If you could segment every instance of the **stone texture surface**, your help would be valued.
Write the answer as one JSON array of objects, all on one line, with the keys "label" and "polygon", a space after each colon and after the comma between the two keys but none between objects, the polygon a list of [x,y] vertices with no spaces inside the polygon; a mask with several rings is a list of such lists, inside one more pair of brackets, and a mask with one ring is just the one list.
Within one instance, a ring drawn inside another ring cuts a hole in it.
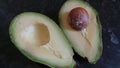
[{"label": "stone texture surface", "polygon": [[[0,0],[0,68],[48,68],[48,67],[42,64],[40,64],[33,62],[25,57],[26,56],[22,55],[12,43],[10,40],[9,35],[9,26],[10,22],[13,18],[14,17],[18,14],[24,12],[30,11],[31,12],[38,12],[44,14],[48,16],[57,22],[58,26],[58,13],[60,9],[60,8],[65,1],[66,0]],[[100,18],[102,26],[103,47],[103,49],[104,47],[102,56],[100,59],[96,64],[90,64],[85,60],[76,54],[75,53],[74,59],[76,60],[77,64],[76,68],[120,68],[120,31],[120,0],[84,0],[86,1],[98,11]]]}]

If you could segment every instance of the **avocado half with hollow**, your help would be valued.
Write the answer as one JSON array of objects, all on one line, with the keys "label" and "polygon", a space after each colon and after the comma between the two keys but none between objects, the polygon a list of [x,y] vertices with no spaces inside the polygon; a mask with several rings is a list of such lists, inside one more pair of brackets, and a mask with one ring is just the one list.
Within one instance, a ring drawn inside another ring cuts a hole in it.
[{"label": "avocado half with hollow", "polygon": [[41,63],[50,66],[52,68],[71,68],[73,67],[75,63],[73,59],[73,51],[64,35],[61,30],[54,21],[44,15],[37,13],[29,12],[25,12],[15,17],[12,21],[10,25],[10,31],[9,29],[10,35],[10,37],[12,41],[19,50],[27,57],[31,60],[35,62]]},{"label": "avocado half with hollow", "polygon": [[69,0],[65,2],[62,7],[59,13],[59,17],[60,25],[64,32],[70,42],[71,42],[72,46],[77,53],[81,56],[85,58],[87,58],[90,63],[96,63],[97,61],[100,57],[102,53],[102,45],[101,26],[98,16],[97,12],[87,3],[81,0]]}]

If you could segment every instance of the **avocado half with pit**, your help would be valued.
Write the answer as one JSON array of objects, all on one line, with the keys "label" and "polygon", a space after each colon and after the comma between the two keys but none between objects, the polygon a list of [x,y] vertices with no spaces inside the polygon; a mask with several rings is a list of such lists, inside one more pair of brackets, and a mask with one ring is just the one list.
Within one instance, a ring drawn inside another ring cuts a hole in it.
[{"label": "avocado half with pit", "polygon": [[102,53],[103,46],[102,45],[101,26],[97,12],[87,3],[82,0],[69,0],[65,2],[61,8],[61,9],[59,13],[59,19],[60,25],[64,32],[70,42],[71,42],[72,46],[77,53],[81,56],[85,58],[87,58],[90,63],[96,63],[97,61],[100,57]]},{"label": "avocado half with pit", "polygon": [[53,20],[52,20],[46,16],[38,13],[30,12],[25,12],[15,17],[12,21],[10,25],[10,31],[9,29],[10,35],[10,37],[12,41],[19,50],[27,57],[31,60],[35,62],[41,63],[47,65],[52,68],[71,68],[73,67],[75,63],[73,59],[73,51],[69,44],[67,39],[65,37],[62,31]]}]

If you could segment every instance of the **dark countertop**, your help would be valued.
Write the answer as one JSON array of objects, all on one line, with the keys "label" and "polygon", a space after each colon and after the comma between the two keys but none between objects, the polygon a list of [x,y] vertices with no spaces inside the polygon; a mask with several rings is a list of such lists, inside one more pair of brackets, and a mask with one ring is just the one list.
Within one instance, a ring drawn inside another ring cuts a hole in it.
[{"label": "dark countertop", "polygon": [[[10,40],[9,35],[9,26],[10,22],[13,18],[15,16],[19,14],[20,13],[29,11],[32,12],[32,11],[37,12],[44,14],[48,16],[58,23],[58,13],[62,4],[66,1],[64,0],[0,0],[0,68],[48,68],[45,65],[33,62],[25,57],[24,55],[20,53],[16,47],[14,46]],[[103,28],[102,28],[103,46],[103,52],[102,56],[99,61],[95,64],[90,64],[85,60],[80,57],[76,53],[74,57],[77,63],[77,68],[120,68],[120,31],[120,0],[84,0],[86,1],[98,11],[100,17],[101,23]]]}]

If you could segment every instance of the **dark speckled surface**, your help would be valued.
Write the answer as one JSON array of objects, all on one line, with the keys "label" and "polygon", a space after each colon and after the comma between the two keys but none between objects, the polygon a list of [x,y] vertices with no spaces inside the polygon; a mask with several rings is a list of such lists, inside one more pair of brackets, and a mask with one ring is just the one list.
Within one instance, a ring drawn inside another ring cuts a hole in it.
[{"label": "dark speckled surface", "polygon": [[[30,11],[37,12],[44,14],[48,16],[57,22],[58,25],[58,13],[61,6],[65,1],[66,0],[0,0],[0,68],[48,68],[47,66],[33,62],[32,61],[28,59],[17,50],[10,40],[8,32],[9,28],[10,21],[18,14],[24,12]],[[84,0],[86,1],[94,7],[98,12],[100,17],[101,22],[103,29],[102,27],[103,46],[103,52],[102,56],[99,61],[95,64],[90,64],[85,60],[81,58],[81,57],[76,54],[75,53],[74,59],[75,59],[77,63],[77,67],[75,68],[120,68],[120,31],[120,0]]]}]

